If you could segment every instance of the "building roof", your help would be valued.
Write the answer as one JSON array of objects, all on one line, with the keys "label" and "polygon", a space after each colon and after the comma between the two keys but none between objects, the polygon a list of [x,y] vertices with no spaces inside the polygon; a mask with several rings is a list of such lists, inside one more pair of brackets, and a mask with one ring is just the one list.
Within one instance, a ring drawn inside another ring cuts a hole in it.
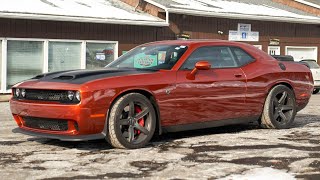
[{"label": "building roof", "polygon": [[320,24],[320,16],[318,16],[278,3],[274,2],[271,0],[221,0],[147,0],[149,1],[153,1],[166,7],[169,13],[173,13],[195,15],[202,16],[217,17],[221,17],[235,19],[244,19],[259,20],[272,21],[289,22],[307,24]]},{"label": "building roof", "polygon": [[169,24],[164,20],[143,12],[135,11],[134,7],[128,5],[118,0],[2,0],[0,8],[0,18],[19,18],[26,19],[49,20],[63,21],[86,22],[100,23],[123,24],[143,25],[158,26],[166,26]]},{"label": "building roof", "polygon": [[296,1],[306,5],[310,6],[314,8],[320,9],[320,0],[294,0]]}]

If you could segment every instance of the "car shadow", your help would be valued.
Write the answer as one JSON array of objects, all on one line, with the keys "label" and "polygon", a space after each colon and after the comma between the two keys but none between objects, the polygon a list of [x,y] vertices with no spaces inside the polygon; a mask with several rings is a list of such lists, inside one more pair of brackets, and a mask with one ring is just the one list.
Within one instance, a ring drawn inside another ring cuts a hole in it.
[{"label": "car shadow", "polygon": [[[161,135],[154,135],[151,141],[146,147],[153,147],[163,143],[169,143],[180,139],[200,136],[204,136],[214,134],[224,134],[222,133],[228,134],[237,133],[250,130],[261,129],[257,122],[256,124],[240,125],[232,125],[210,128],[202,129],[186,131],[170,133],[165,133]],[[99,140],[84,141],[78,142],[72,142],[56,140],[43,138],[28,138],[29,141],[35,141],[42,144],[60,147],[68,149],[74,148],[80,150],[90,150],[88,151],[96,150],[100,151],[113,149],[113,147],[103,139]],[[297,114],[296,121],[292,124],[291,128],[296,128],[308,126],[313,127],[320,127],[320,124],[313,124],[320,121],[320,116],[316,115],[302,114]]]},{"label": "car shadow", "polygon": [[[203,136],[211,134],[234,133],[235,133],[247,130],[255,129],[260,128],[256,125],[231,125],[225,126],[212,128],[202,129],[189,131],[185,131],[172,133],[167,133],[160,135],[154,135],[151,141],[146,147],[152,147],[163,142],[169,142],[180,139],[184,138],[200,136]],[[41,138],[33,137],[35,138],[28,138],[28,141],[34,141],[41,144],[46,145],[56,146],[62,148],[70,149],[74,148],[80,150],[108,150],[113,148],[107,141],[103,139],[99,140],[81,141],[71,142],[73,141],[62,141],[53,139]]]},{"label": "car shadow", "polygon": [[153,142],[158,141],[164,141],[166,142],[181,139],[185,138],[189,138],[199,136],[204,136],[214,134],[234,133],[238,133],[244,131],[255,129],[259,129],[260,128],[259,126],[255,124],[254,125],[246,124],[248,125],[242,124],[238,124],[240,125],[232,125],[217,127],[201,129],[186,131],[170,133],[165,133],[159,136],[160,135],[156,135],[152,140]]},{"label": "car shadow", "polygon": [[320,122],[320,115],[301,114],[297,114],[297,115],[294,122],[292,126],[292,128],[302,127],[309,126],[316,127],[320,127],[320,124],[312,125],[315,123]]},{"label": "car shadow", "polygon": [[34,137],[36,138],[28,138],[28,141],[36,141],[34,142],[40,143],[44,145],[48,145],[55,146],[66,149],[70,149],[87,150],[106,150],[113,149],[113,147],[103,139],[86,141],[63,141],[54,139],[40,138]]}]

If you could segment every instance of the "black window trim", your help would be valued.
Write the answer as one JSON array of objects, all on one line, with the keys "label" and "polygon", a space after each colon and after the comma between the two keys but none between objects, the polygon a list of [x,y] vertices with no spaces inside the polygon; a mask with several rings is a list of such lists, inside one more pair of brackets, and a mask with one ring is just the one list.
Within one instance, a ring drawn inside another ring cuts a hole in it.
[{"label": "black window trim", "polygon": [[[205,46],[200,46],[194,49],[183,63],[179,68],[178,70],[191,70],[193,69],[188,69],[186,68],[182,69],[182,68],[186,62],[187,62],[189,57],[197,50],[204,47],[225,47],[229,48],[230,52],[231,52],[233,57],[236,62],[237,66],[235,67],[215,67],[217,68],[213,67],[210,69],[226,69],[241,68],[256,61],[256,59],[249,53],[242,48],[238,46],[232,45],[203,45]],[[237,48],[241,50],[247,54],[252,58],[252,61],[249,62],[245,64],[241,65],[241,64],[233,49],[233,48]]]}]

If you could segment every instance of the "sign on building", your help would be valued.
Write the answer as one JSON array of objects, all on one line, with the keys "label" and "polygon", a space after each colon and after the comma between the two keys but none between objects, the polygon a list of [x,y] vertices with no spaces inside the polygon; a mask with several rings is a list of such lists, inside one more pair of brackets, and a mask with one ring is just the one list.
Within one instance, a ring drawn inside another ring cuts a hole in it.
[{"label": "sign on building", "polygon": [[259,32],[253,31],[251,31],[251,24],[245,24],[239,23],[238,25],[238,29],[237,31],[231,30],[229,30],[229,40],[232,41],[259,41]]}]

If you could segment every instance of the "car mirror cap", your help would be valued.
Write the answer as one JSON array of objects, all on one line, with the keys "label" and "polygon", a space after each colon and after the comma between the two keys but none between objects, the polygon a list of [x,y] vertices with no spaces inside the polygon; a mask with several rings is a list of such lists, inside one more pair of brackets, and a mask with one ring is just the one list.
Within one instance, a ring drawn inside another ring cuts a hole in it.
[{"label": "car mirror cap", "polygon": [[207,61],[200,61],[195,64],[195,68],[199,70],[207,70],[211,69],[211,64]]}]

